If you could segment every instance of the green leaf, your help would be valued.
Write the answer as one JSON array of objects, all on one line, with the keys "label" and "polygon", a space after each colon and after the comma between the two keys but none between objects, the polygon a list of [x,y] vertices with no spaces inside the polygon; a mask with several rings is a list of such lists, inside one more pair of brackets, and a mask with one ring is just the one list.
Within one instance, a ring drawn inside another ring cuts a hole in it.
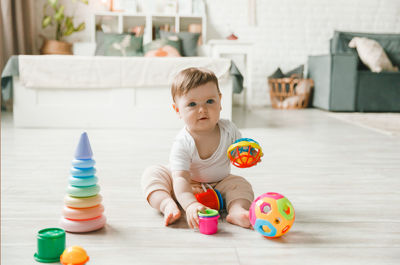
[{"label": "green leaf", "polygon": [[88,5],[89,1],[88,3],[88,0],[80,0],[81,2],[87,5]]},{"label": "green leaf", "polygon": [[65,23],[67,27],[71,27],[72,26],[73,28],[73,24],[72,17],[71,16],[67,16],[65,22]]},{"label": "green leaf", "polygon": [[51,25],[52,20],[51,16],[44,16],[42,22],[42,28],[46,28],[50,23]]},{"label": "green leaf", "polygon": [[48,2],[53,8],[54,9],[56,10],[58,4],[58,0],[48,0]]},{"label": "green leaf", "polygon": [[68,27],[66,31],[65,31],[63,35],[65,36],[69,36],[70,35],[74,32],[74,28],[72,27]]},{"label": "green leaf", "polygon": [[84,30],[85,28],[85,24],[83,21],[82,23],[78,25],[79,26],[75,28],[74,31],[78,32]]},{"label": "green leaf", "polygon": [[57,22],[61,22],[64,18],[64,10],[65,8],[62,4],[59,9],[54,15],[54,17]]}]

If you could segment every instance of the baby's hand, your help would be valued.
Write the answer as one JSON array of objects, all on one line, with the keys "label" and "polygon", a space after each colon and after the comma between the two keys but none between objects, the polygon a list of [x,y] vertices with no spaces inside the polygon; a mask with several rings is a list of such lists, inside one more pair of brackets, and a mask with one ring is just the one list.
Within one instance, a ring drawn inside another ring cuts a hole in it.
[{"label": "baby's hand", "polygon": [[192,186],[192,192],[195,194],[202,193],[205,191],[199,186]]},{"label": "baby's hand", "polygon": [[198,210],[199,211],[204,211],[208,208],[202,204],[198,202],[194,202],[187,207],[186,212],[187,222],[190,228],[198,228],[199,224]]}]

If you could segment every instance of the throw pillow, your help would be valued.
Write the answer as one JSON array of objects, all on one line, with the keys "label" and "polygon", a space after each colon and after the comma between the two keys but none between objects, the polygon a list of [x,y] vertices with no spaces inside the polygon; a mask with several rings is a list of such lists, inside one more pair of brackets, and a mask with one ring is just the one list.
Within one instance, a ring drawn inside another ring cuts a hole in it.
[{"label": "throw pillow", "polygon": [[159,39],[145,45],[144,48],[145,57],[181,57],[180,50],[180,41],[178,40],[174,40],[172,36],[171,38],[167,39]]},{"label": "throw pillow", "polygon": [[143,50],[143,36],[136,37],[132,34],[128,34],[104,33],[100,31],[97,31],[96,36],[96,50],[95,55],[108,56],[143,56],[142,48]]},{"label": "throw pillow", "polygon": [[284,74],[285,77],[291,77],[295,76],[293,77],[303,78],[304,66],[305,65],[301,65],[291,70]]},{"label": "throw pillow", "polygon": [[284,76],[284,75],[280,68],[278,67],[272,74],[268,76],[268,79],[273,78],[283,78]]},{"label": "throw pillow", "polygon": [[354,37],[349,43],[349,47],[356,48],[358,54],[360,59],[363,63],[369,67],[372,72],[390,71],[393,72],[398,71],[398,68],[393,66],[381,45],[377,41],[370,39],[366,38]]},{"label": "throw pillow", "polygon": [[177,36],[182,42],[182,55],[185,56],[197,56],[197,43],[200,36],[200,33],[182,32],[177,33],[164,31],[160,30],[160,36],[162,39],[167,38],[171,36]]}]

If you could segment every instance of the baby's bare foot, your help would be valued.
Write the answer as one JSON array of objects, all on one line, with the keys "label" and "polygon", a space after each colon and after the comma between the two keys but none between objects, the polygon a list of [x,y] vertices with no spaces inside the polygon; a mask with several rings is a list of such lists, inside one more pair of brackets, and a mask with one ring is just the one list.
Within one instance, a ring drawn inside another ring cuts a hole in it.
[{"label": "baby's bare foot", "polygon": [[228,222],[245,228],[251,228],[251,224],[249,218],[249,214],[247,210],[243,209],[234,209],[236,210],[231,210],[227,216],[226,219]]},{"label": "baby's bare foot", "polygon": [[165,199],[161,204],[162,208],[162,211],[164,215],[164,225],[167,226],[170,224],[174,223],[176,221],[180,218],[181,214],[180,210],[179,210],[177,205],[173,199],[167,198],[169,199]]}]

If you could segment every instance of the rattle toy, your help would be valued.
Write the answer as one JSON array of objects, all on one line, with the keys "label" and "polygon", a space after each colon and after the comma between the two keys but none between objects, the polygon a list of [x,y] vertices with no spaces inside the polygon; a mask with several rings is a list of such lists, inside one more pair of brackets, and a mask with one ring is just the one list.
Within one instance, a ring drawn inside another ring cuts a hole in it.
[{"label": "rattle toy", "polygon": [[218,219],[220,216],[218,211],[216,210],[211,209],[207,209],[203,212],[198,212],[199,220],[199,231],[203,234],[209,235],[214,234],[218,231]]},{"label": "rattle toy", "polygon": [[47,228],[39,231],[37,235],[37,251],[34,255],[34,259],[39,262],[46,263],[51,263],[60,261],[60,255],[64,252],[66,239],[64,230],[59,228]]},{"label": "rattle toy", "polygon": [[86,264],[89,260],[89,257],[86,252],[82,247],[78,246],[72,246],[65,249],[65,250],[60,257],[59,260],[63,265],[82,265]]},{"label": "rattle toy", "polygon": [[224,206],[222,196],[220,192],[217,189],[213,189],[208,183],[209,190],[205,188],[203,183],[202,182],[202,187],[204,191],[205,192],[195,194],[197,201],[206,206],[210,208],[219,211],[217,210],[222,210]]},{"label": "rattle toy", "polygon": [[289,200],[281,194],[272,192],[268,192],[256,198],[251,205],[249,212],[249,218],[252,225],[256,231],[260,233],[264,236],[268,238],[272,238],[279,237],[289,231],[295,219],[295,212],[293,207]]},{"label": "rattle toy", "polygon": [[63,216],[60,221],[60,226],[69,232],[75,232],[79,233],[84,232],[88,232],[100,229],[106,224],[106,218],[103,214],[104,208],[102,204],[102,197],[99,193],[100,187],[97,183],[99,178],[95,176],[96,170],[94,167],[95,161],[92,157],[93,155],[88,137],[86,132],[81,134],[80,140],[75,153],[75,157],[72,161],[72,166],[70,170],[69,185],[67,189],[67,194],[64,199],[64,203]]},{"label": "rattle toy", "polygon": [[237,140],[228,148],[227,153],[228,158],[229,158],[234,166],[241,168],[245,168],[253,166],[258,163],[263,155],[262,150],[259,144],[255,141],[249,138],[241,138]]}]

